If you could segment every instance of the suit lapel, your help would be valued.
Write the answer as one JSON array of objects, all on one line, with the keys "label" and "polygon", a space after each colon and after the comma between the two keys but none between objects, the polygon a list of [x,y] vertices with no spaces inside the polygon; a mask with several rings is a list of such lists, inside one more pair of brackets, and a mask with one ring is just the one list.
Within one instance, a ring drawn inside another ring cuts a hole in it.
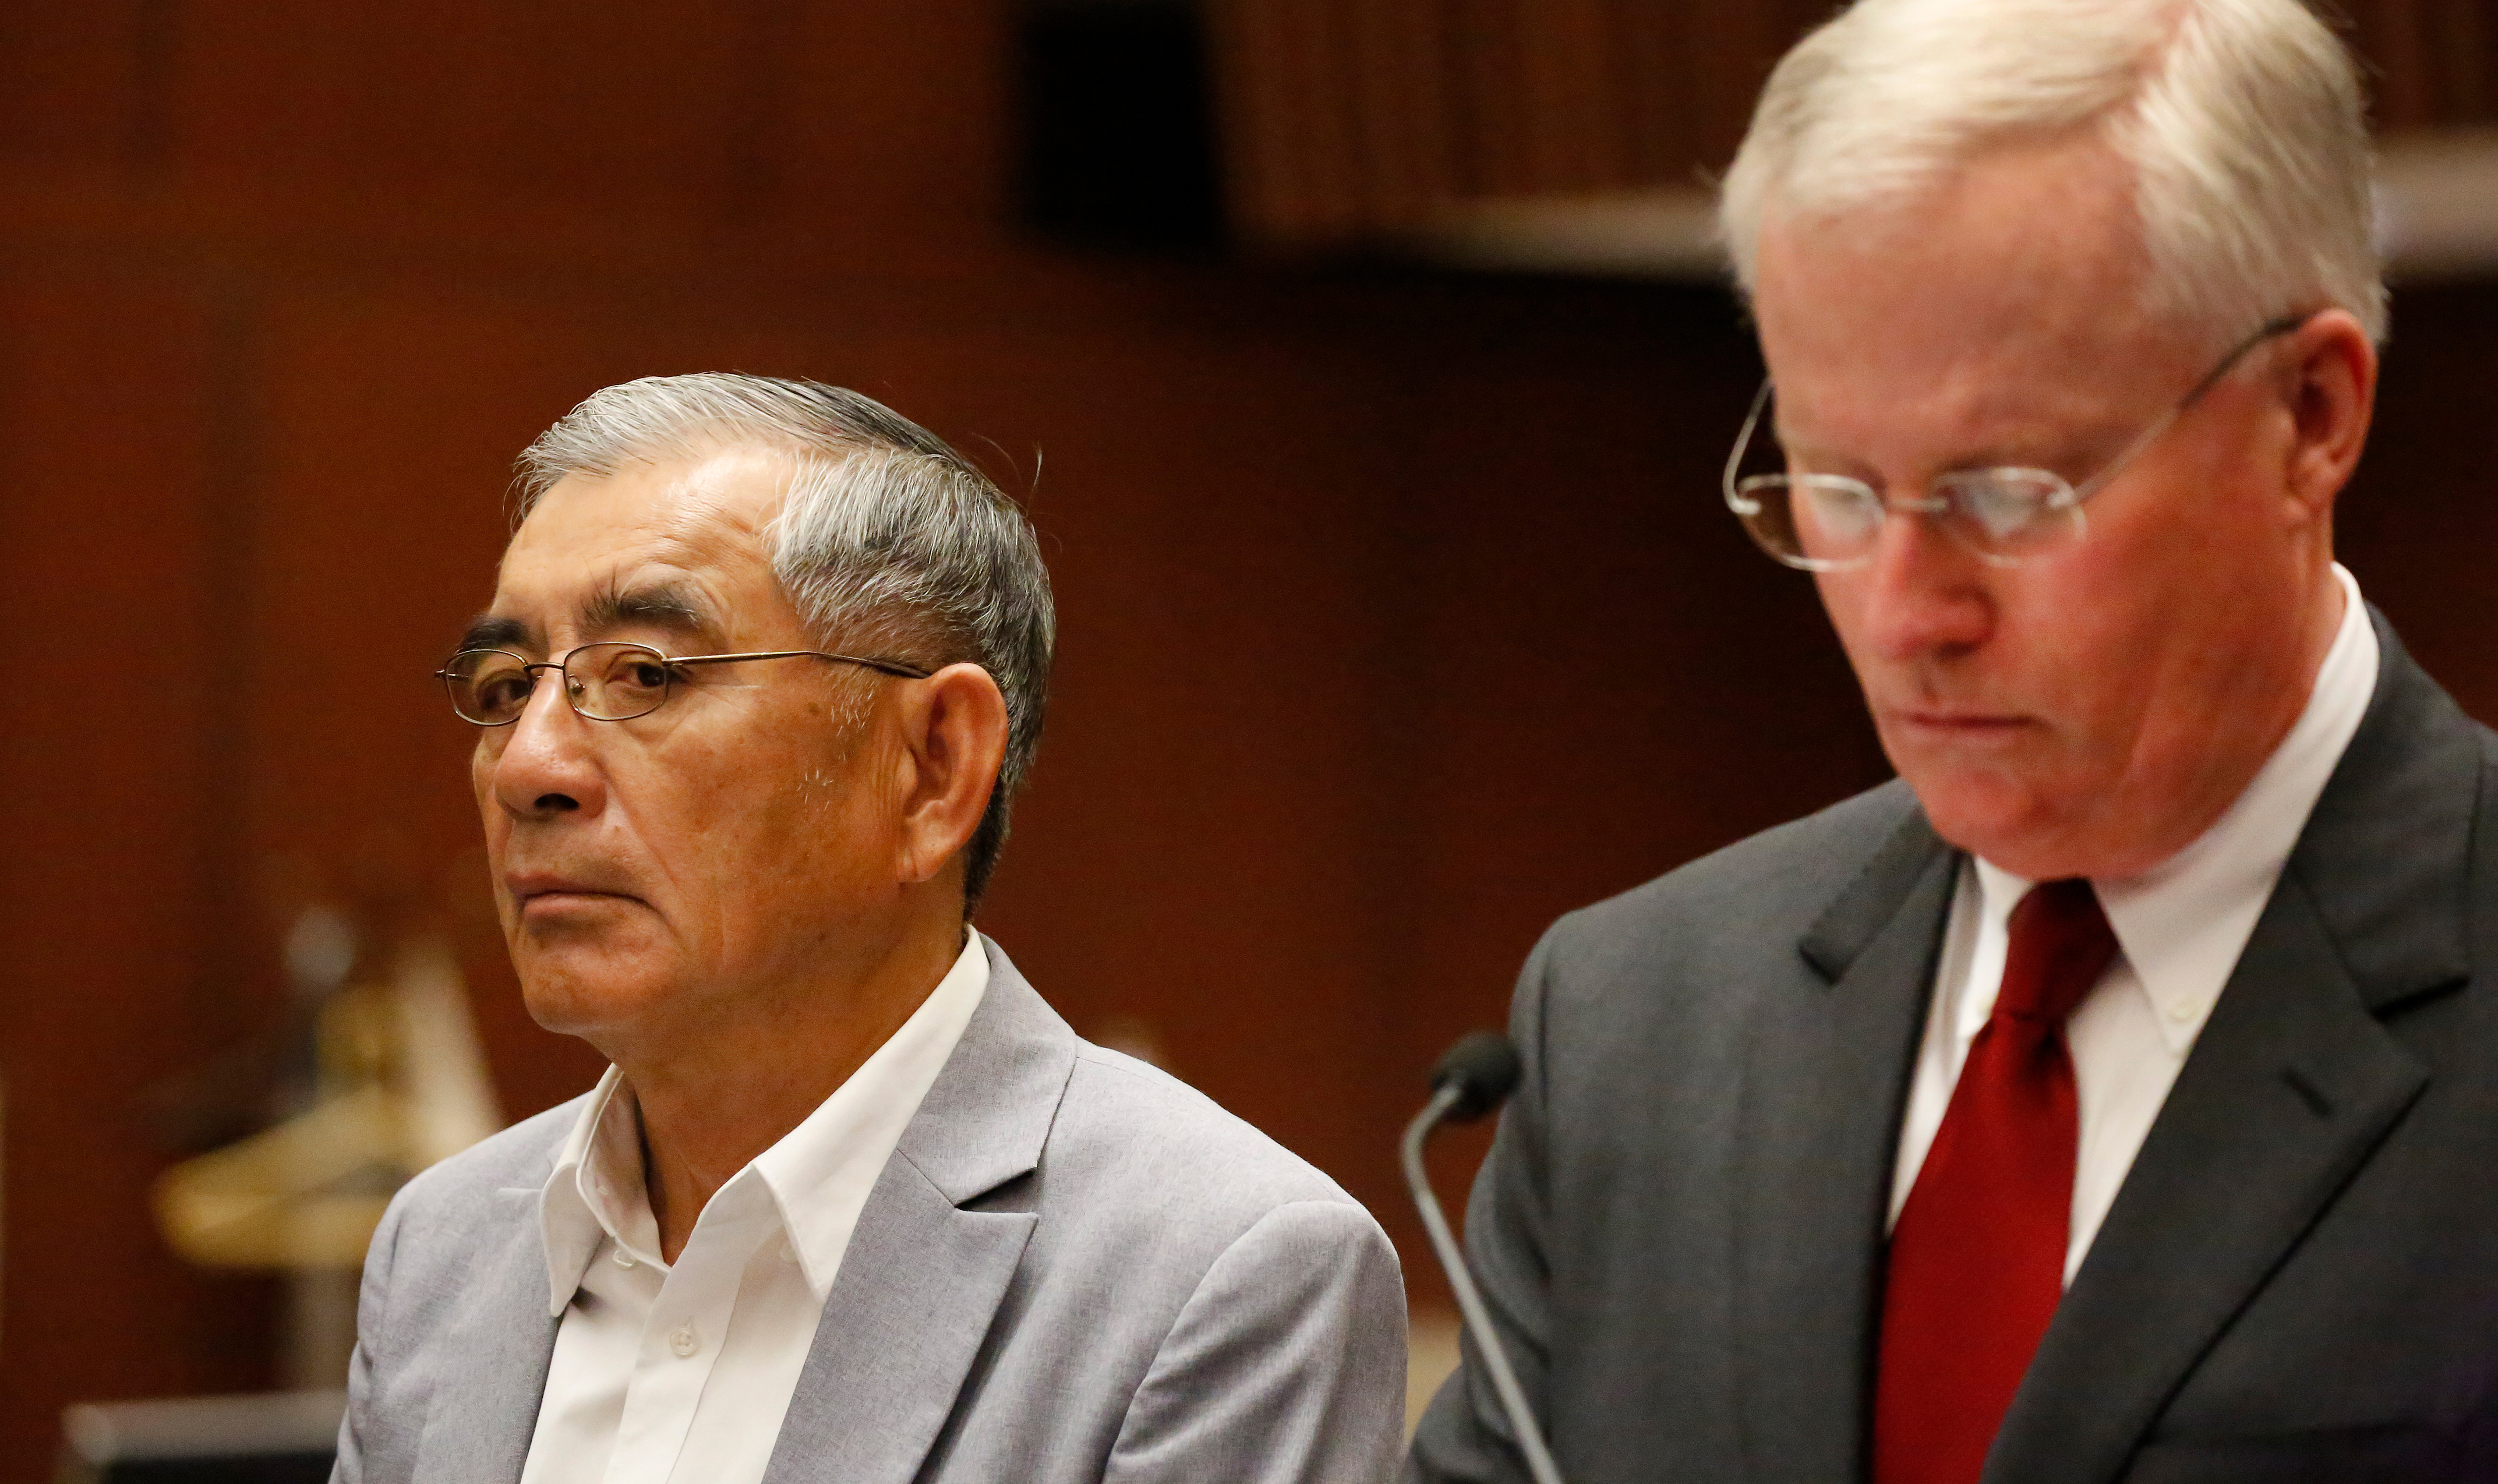
[{"label": "suit lapel", "polygon": [[943,1435],[1022,1258],[1038,1218],[1023,1209],[1019,1182],[1034,1171],[1074,1061],[1075,1037],[990,942],[990,978],[979,1007],[878,1181],[842,1262],[765,1475],[766,1484],[837,1479],[849,1484],[900,1484],[916,1476]]},{"label": "suit lapel", "polygon": [[2379,623],[2384,658],[2368,714],[2326,788],[2211,1018],[2180,1074],[2006,1415],[1986,1477],[2038,1484],[2097,1484],[2115,1477],[2192,1368],[2363,1164],[2425,1087],[2429,1073],[2381,1023],[2407,1002],[2459,983],[2468,970],[2463,901],[2480,749],[2472,727]]},{"label": "suit lapel", "polygon": [[1744,1440],[1751,1475],[1762,1479],[1837,1480],[1861,1476],[1878,1265],[1900,1115],[1959,860],[1913,811],[1804,938],[1800,950],[1813,973],[1766,996],[1749,1039],[1743,1088],[1742,1179],[1735,1253]]},{"label": "suit lapel", "polygon": [[414,1484],[512,1484],[519,1479],[532,1437],[559,1323],[549,1314],[547,1262],[539,1216],[540,1188],[495,1189],[489,1240],[480,1244],[474,1282],[464,1290],[445,1352],[457,1358],[429,1409],[411,1475]]}]

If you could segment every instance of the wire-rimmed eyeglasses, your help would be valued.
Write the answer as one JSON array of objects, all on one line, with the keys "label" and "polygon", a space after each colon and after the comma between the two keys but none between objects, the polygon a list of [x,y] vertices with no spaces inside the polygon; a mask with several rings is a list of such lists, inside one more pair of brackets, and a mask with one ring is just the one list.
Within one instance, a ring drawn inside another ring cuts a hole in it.
[{"label": "wire-rimmed eyeglasses", "polygon": [[1905,513],[1928,516],[1989,564],[2008,566],[2079,538],[2087,528],[2082,506],[2153,444],[2257,346],[2304,326],[2313,315],[2303,313],[2275,318],[2236,344],[2212,370],[2095,474],[2077,486],[2048,469],[2009,466],[1959,470],[1939,475],[1922,495],[1885,494],[1862,480],[1839,474],[1785,472],[1738,477],[1740,468],[1773,395],[1773,383],[1763,381],[1725,467],[1722,484],[1725,500],[1765,553],[1787,566],[1813,571],[1849,570],[1870,561],[1880,529],[1892,515]]},{"label": "wire-rimmed eyeglasses", "polygon": [[809,650],[766,651],[674,657],[647,646],[624,642],[602,642],[580,646],[555,660],[533,661],[505,649],[468,649],[456,653],[435,676],[443,681],[457,715],[485,728],[516,723],[528,706],[540,671],[555,671],[563,677],[563,692],[574,712],[591,721],[624,721],[647,715],[664,706],[688,667],[800,657],[858,666],[902,679],[925,679],[933,672],[899,660]]}]

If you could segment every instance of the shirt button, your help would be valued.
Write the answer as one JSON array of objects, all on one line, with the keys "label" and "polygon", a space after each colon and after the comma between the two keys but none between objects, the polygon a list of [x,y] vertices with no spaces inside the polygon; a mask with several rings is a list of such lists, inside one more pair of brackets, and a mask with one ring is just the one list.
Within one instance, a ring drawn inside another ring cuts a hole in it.
[{"label": "shirt button", "polygon": [[636,1261],[630,1253],[620,1246],[614,1248],[611,1255],[614,1263],[621,1268],[629,1269],[636,1266]]},{"label": "shirt button", "polygon": [[691,1323],[679,1325],[669,1336],[669,1346],[678,1358],[690,1358],[700,1349],[700,1338]]},{"label": "shirt button", "polygon": [[778,1255],[785,1263],[797,1263],[798,1254],[791,1241],[785,1237],[779,1245]]},{"label": "shirt button", "polygon": [[2169,1005],[2166,1012],[2170,1020],[2181,1024],[2192,1020],[2195,1014],[2193,1006],[2184,1002],[2176,1002]]}]

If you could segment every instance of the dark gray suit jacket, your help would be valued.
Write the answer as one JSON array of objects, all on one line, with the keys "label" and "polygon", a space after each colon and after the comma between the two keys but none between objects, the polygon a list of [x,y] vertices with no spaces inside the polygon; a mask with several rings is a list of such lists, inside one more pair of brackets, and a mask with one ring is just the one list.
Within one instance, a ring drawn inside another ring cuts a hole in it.
[{"label": "dark gray suit jacket", "polygon": [[[2013,1401],[1986,1470],[1990,1484],[2146,1484],[2175,1480],[2419,1480],[2498,1477],[2490,1419],[2498,1361],[2498,737],[2465,717],[2377,619],[2384,658],[2375,696]],[[1896,782],[1730,848],[1556,924],[1525,966],[1512,1026],[1527,1071],[1477,1184],[1467,1224],[1471,1253],[1567,1479],[1838,1482],[1865,1477],[1885,1213],[1908,1077],[1961,856],[1937,838],[1906,788]],[[1408,1476],[1424,1480],[1525,1479],[1472,1352],[1417,1435]]]},{"label": "dark gray suit jacket", "polygon": [[[1403,1299],[1394,1251],[1368,1214],[1325,1177],[1192,1089],[1132,1058],[1081,1042],[991,942],[990,980],[979,1006],[875,1185],[840,1268],[765,1476],[766,1484],[908,1484],[913,1481],[1370,1483],[1393,1467],[1404,1396]],[[512,1484],[522,1474],[556,1338],[540,1216],[543,1184],[581,1106],[578,1100],[536,1117],[423,1174],[394,1200],[368,1259],[336,1479],[342,1484]]]}]

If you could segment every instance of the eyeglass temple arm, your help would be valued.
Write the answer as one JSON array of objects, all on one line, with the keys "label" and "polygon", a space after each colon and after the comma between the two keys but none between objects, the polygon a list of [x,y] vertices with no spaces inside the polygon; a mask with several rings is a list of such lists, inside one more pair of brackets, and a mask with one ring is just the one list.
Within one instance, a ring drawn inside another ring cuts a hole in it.
[{"label": "eyeglass temple arm", "polygon": [[691,665],[790,657],[813,657],[824,660],[857,665],[899,678],[926,679],[933,672],[898,661],[824,651],[787,650],[694,656],[667,656],[668,663]]},{"label": "eyeglass temple arm", "polygon": [[2236,345],[2203,378],[2099,471],[2073,489],[2067,504],[2078,507],[2157,441],[2172,425],[2234,369],[2244,357],[2258,345],[2304,326],[2314,313],[2283,315],[2267,322]]},{"label": "eyeglass temple arm", "polygon": [[2212,371],[2179,400],[2179,411],[2191,406],[2227,375],[2248,353],[2262,342],[2301,328],[2315,315],[2315,311],[2283,315],[2268,321],[2231,349]]},{"label": "eyeglass temple arm", "polygon": [[1742,459],[1746,453],[1757,424],[1772,393],[1773,383],[1766,377],[1755,395],[1726,463],[1721,483],[1722,489],[1730,503],[1737,498],[1737,478]]}]

